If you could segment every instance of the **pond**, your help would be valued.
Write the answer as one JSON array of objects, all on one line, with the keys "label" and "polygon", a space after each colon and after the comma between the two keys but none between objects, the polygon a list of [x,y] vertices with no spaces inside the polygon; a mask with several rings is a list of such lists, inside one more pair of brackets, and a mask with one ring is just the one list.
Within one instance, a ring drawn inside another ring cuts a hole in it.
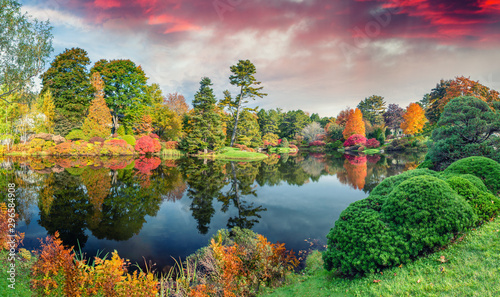
[{"label": "pond", "polygon": [[113,158],[109,159],[77,158],[8,158],[1,160],[0,183],[2,197],[6,197],[7,181],[16,183],[16,211],[21,216],[16,230],[25,233],[24,247],[31,250],[40,247],[39,239],[58,231],[64,243],[93,256],[99,251],[103,255],[117,249],[120,256],[141,264],[146,261],[156,263],[159,270],[165,270],[174,263],[172,258],[183,258],[208,244],[210,238],[217,230],[237,226],[251,229],[267,237],[270,241],[286,243],[286,247],[295,251],[308,249],[312,245],[319,247],[326,243],[326,235],[343,210],[351,203],[364,197],[383,179],[413,167],[424,158],[424,154],[377,156],[331,155],[312,153],[293,156],[275,155],[261,162],[227,162],[188,158],[173,160],[162,160],[158,158]]}]

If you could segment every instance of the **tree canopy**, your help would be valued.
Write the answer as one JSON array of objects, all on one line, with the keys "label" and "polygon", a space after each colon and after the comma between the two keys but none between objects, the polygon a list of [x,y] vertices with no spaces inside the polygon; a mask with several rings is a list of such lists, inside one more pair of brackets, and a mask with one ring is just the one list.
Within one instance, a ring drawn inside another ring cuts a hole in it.
[{"label": "tree canopy", "polygon": [[400,126],[404,133],[412,135],[421,132],[427,120],[425,116],[425,113],[420,105],[416,103],[410,103],[406,111],[403,116],[404,121],[402,122]]},{"label": "tree canopy", "polygon": [[383,115],[386,109],[386,103],[383,96],[373,95],[367,98],[366,98],[358,104],[357,108],[362,112],[363,118],[367,120],[372,125],[379,125],[384,123]]}]

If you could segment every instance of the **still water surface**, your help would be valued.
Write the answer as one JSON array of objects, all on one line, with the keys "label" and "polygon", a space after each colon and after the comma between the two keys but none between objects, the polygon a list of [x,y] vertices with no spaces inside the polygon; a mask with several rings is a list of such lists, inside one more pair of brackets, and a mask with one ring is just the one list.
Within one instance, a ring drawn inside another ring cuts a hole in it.
[{"label": "still water surface", "polygon": [[76,158],[4,159],[1,165],[1,176],[2,197],[6,197],[5,192],[7,181],[16,183],[18,197],[16,211],[21,215],[17,230],[25,233],[24,247],[30,249],[39,248],[39,239],[58,231],[65,244],[78,247],[90,257],[99,251],[103,254],[117,250],[120,256],[142,264],[145,260],[155,262],[160,269],[172,264],[172,258],[184,258],[209,242],[210,237],[219,229],[237,226],[251,229],[265,236],[272,242],[285,242],[288,249],[307,250],[312,242],[317,246],[325,245],[326,235],[343,210],[351,203],[364,197],[384,178],[400,173],[423,159],[423,154],[362,157],[349,155],[301,154],[297,156],[276,156],[260,162],[226,162],[197,159],[161,160],[157,158],[118,158],[106,159]]}]

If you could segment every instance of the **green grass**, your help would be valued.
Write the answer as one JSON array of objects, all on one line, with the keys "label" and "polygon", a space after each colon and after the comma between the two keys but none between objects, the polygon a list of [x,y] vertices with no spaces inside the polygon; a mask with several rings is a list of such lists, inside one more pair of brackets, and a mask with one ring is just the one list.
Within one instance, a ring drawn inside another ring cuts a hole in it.
[{"label": "green grass", "polygon": [[[12,289],[7,286],[12,283],[6,279],[10,277],[6,271],[10,269],[8,260],[8,252],[3,249],[0,253],[0,296],[10,296],[23,297],[34,296],[30,288],[30,269],[33,264],[35,260],[33,256],[28,260],[20,256],[16,256],[15,267],[16,271],[15,284],[15,289]],[[29,258],[28,256],[25,257]]]},{"label": "green grass", "polygon": [[362,278],[350,279],[344,279],[336,276],[331,272],[327,272],[323,267],[320,252],[314,252],[308,257],[306,270],[300,274],[293,275],[286,286],[276,289],[269,289],[262,296],[500,296],[500,216],[493,221],[471,232],[460,241],[442,250],[401,267],[395,267],[379,273],[369,274]]},{"label": "green grass", "polygon": [[293,153],[297,151],[297,149],[286,148],[282,147],[270,147],[268,150],[268,152],[273,153]]},{"label": "green grass", "polygon": [[206,155],[202,154],[198,156],[203,157],[211,157],[217,159],[229,161],[253,161],[266,159],[268,156],[262,153],[242,151],[240,149],[231,147],[226,147],[221,149],[215,154],[208,154]]},{"label": "green grass", "polygon": [[367,149],[363,150],[363,153],[367,155],[372,155],[380,153],[381,150],[379,148],[375,148],[373,149]]},{"label": "green grass", "polygon": [[159,152],[160,157],[165,158],[171,159],[172,158],[180,158],[183,154],[183,152],[179,150],[175,149],[162,149],[160,153]]}]

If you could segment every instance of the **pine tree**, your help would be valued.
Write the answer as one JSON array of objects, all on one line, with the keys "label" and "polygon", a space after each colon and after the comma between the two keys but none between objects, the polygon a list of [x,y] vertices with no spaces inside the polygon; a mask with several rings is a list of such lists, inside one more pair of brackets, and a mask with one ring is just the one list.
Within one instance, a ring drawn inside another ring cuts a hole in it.
[{"label": "pine tree", "polygon": [[181,145],[189,152],[193,153],[202,149],[205,153],[209,150],[216,150],[220,148],[224,145],[225,136],[223,129],[221,117],[221,113],[216,104],[217,100],[211,87],[212,83],[208,77],[204,77],[200,82],[200,88],[194,97],[193,104],[193,110],[189,113],[186,128],[187,135]]},{"label": "pine tree", "polygon": [[363,115],[361,111],[357,108],[356,108],[354,112],[350,113],[349,114],[344,131],[343,132],[344,139],[348,139],[351,135],[357,134],[365,136],[365,125],[363,121]]},{"label": "pine tree", "polygon": [[419,104],[415,103],[411,103],[407,108],[406,112],[403,116],[404,120],[400,127],[405,134],[413,135],[413,134],[421,132],[425,123],[427,122],[424,111]]},{"label": "pine tree", "polygon": [[103,138],[107,137],[110,133],[111,128],[112,124],[112,120],[110,110],[107,105],[104,98],[104,83],[99,73],[94,72],[91,79],[92,85],[96,90],[94,99],[91,103],[91,105],[89,109],[89,113],[83,124],[82,129],[84,134],[90,138],[95,137],[99,137]]}]

